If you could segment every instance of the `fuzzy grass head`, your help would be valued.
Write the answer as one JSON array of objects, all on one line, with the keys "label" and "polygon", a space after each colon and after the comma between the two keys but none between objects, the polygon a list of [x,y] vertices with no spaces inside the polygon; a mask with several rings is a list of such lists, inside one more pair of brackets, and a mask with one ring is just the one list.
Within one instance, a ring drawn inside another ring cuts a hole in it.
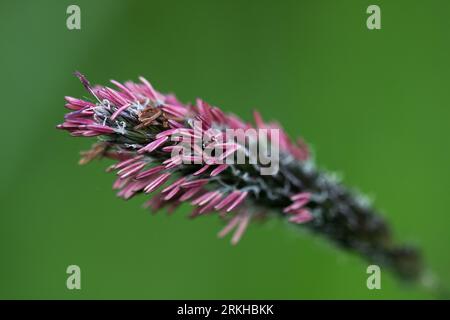
[{"label": "fuzzy grass head", "polygon": [[358,254],[367,260],[390,268],[404,280],[418,280],[422,274],[421,258],[415,249],[397,245],[386,222],[362,196],[348,189],[328,173],[317,169],[311,156],[307,145],[302,138],[292,141],[277,122],[266,122],[258,112],[254,111],[254,123],[249,123],[199,99],[193,104],[183,104],[173,95],[160,93],[142,76],[139,83],[111,81],[115,89],[104,86],[93,86],[81,73],[75,73],[90,95],[89,99],[66,97],[66,106],[70,111],[58,128],[65,130],[75,137],[95,137],[96,141],[89,151],[82,152],[81,164],[85,164],[94,159],[109,158],[117,161],[107,169],[118,176],[113,186],[120,198],[128,199],[141,194],[148,197],[145,203],[154,213],[162,209],[171,212],[183,203],[189,202],[193,206],[192,217],[217,213],[225,222],[225,226],[219,233],[220,238],[232,233],[231,243],[238,243],[250,222],[261,217],[278,216],[292,224],[298,225],[324,237],[340,247]]}]

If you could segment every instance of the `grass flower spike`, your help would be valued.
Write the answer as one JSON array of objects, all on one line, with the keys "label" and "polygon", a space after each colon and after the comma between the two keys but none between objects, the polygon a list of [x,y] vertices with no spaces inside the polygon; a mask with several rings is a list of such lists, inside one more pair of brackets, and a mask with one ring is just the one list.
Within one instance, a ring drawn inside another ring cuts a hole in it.
[{"label": "grass flower spike", "polygon": [[113,186],[119,197],[126,199],[142,194],[151,194],[145,205],[155,212],[163,208],[170,212],[177,208],[181,203],[189,202],[194,207],[191,217],[217,213],[225,222],[224,227],[219,233],[220,238],[231,234],[231,243],[237,244],[252,220],[278,215],[292,225],[298,225],[326,238],[339,247],[357,253],[369,262],[388,267],[404,280],[419,280],[423,270],[419,254],[415,249],[396,244],[385,221],[362,196],[346,188],[332,175],[316,168],[307,146],[303,139],[292,141],[277,123],[264,121],[258,112],[254,112],[254,124],[245,122],[235,115],[227,114],[218,108],[198,99],[195,104],[182,104],[175,96],[159,93],[145,78],[140,78],[140,83],[111,81],[115,88],[91,85],[83,75],[76,73],[90,95],[89,100],[66,97],[66,106],[70,111],[58,127],[77,137],[98,137],[90,151],[82,152],[81,165],[95,159],[106,157],[117,161],[107,169],[118,176]]}]

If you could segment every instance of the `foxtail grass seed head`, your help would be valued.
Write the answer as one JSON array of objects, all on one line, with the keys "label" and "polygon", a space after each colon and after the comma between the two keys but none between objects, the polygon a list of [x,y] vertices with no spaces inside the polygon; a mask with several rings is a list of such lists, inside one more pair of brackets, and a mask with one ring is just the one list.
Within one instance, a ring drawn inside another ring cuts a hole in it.
[{"label": "foxtail grass seed head", "polygon": [[145,206],[155,212],[163,208],[172,213],[182,202],[190,203],[194,208],[190,216],[194,217],[216,213],[226,222],[224,228],[218,233],[219,237],[224,237],[231,233],[231,243],[237,244],[251,221],[277,215],[285,219],[290,225],[299,225],[325,237],[338,246],[359,254],[370,262],[389,267],[403,279],[416,280],[422,275],[422,264],[416,249],[395,245],[388,227],[383,219],[362,196],[348,190],[332,175],[316,168],[308,147],[303,139],[291,140],[278,123],[265,121],[259,112],[254,111],[254,124],[245,121],[199,99],[193,104],[183,104],[173,95],[166,95],[159,92],[142,76],[139,83],[111,81],[115,89],[105,86],[94,86],[78,71],[76,75],[90,95],[88,99],[66,97],[66,107],[69,111],[58,128],[67,131],[74,137],[97,137],[96,141],[91,150],[82,152],[80,164],[86,164],[94,159],[111,158],[117,162],[106,170],[115,173],[117,178],[113,185],[119,197],[129,199],[139,194],[152,194]]}]

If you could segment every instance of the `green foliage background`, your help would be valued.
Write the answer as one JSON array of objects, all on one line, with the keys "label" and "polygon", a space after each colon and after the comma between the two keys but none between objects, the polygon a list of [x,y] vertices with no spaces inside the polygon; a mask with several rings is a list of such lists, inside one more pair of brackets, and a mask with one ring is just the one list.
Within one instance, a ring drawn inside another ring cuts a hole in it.
[{"label": "green foliage background", "polygon": [[[383,0],[257,1],[170,0],[146,1],[23,1],[3,0],[0,5],[0,67],[2,151],[0,162],[0,298],[45,298],[226,299],[395,298],[432,298],[427,292],[400,284],[385,271],[382,275],[382,290],[369,291],[366,287],[366,263],[354,256],[339,251],[320,239],[305,232],[296,232],[282,221],[274,220],[262,225],[252,225],[237,248],[215,236],[222,223],[214,216],[191,221],[186,218],[187,206],[171,217],[163,213],[153,216],[139,207],[146,197],[126,202],[116,198],[111,188],[114,176],[104,172],[107,162],[96,162],[83,167],[77,165],[78,151],[90,147],[90,141],[71,137],[53,129],[63,118],[63,95],[82,96],[85,92],[71,73],[81,70],[94,83],[105,83],[112,78],[120,81],[145,76],[160,90],[176,92],[183,101],[192,101],[199,96],[249,120],[253,108],[258,107],[265,118],[279,120],[291,135],[302,135],[313,145],[320,166],[343,173],[346,183],[374,196],[376,205],[389,219],[399,238],[422,247],[429,265],[445,284],[450,285],[449,225],[450,155],[449,147],[450,91],[449,1]],[[82,271],[82,291],[70,291],[65,288],[66,266],[78,264]],[[382,11],[382,31],[369,31],[365,26],[368,4],[379,4]],[[81,6],[82,28],[79,32],[66,30],[66,8],[70,3]]]}]

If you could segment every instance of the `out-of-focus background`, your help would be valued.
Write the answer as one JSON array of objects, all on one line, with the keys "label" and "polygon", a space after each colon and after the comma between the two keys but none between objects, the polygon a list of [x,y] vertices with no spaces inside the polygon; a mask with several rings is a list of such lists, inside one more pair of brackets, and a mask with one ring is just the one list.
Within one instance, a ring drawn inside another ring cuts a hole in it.
[{"label": "out-of-focus background", "polygon": [[[392,224],[398,239],[421,246],[429,266],[445,285],[450,286],[449,226],[450,154],[450,82],[449,1],[376,0],[242,1],[180,0],[124,1],[23,1],[3,0],[0,5],[0,67],[2,151],[0,161],[0,298],[61,298],[212,299],[407,298],[433,298],[428,292],[399,284],[387,271],[382,273],[382,289],[370,291],[366,286],[366,263],[357,257],[337,250],[321,239],[305,232],[296,232],[282,221],[274,220],[262,225],[252,225],[237,247],[215,237],[222,225],[215,215],[191,221],[185,217],[189,207],[183,207],[170,217],[163,213],[153,216],[140,207],[147,197],[142,196],[127,202],[116,198],[111,188],[115,176],[104,172],[108,162],[97,162],[78,167],[78,151],[90,148],[91,140],[73,138],[55,128],[65,113],[63,96],[85,96],[83,88],[72,73],[80,69],[93,83],[107,83],[108,79],[125,80],[145,76],[162,92],[175,92],[182,101],[192,101],[198,96],[250,121],[252,108],[259,108],[265,118],[279,120],[291,135],[303,135],[313,146],[320,166],[343,174],[345,182],[373,196],[376,205]],[[379,4],[382,14],[382,30],[369,31],[366,26],[366,9],[371,4]],[[72,264],[81,266],[82,290],[69,291],[66,287],[66,267]],[[71,3],[81,7],[81,30],[68,30],[66,9]]]}]

